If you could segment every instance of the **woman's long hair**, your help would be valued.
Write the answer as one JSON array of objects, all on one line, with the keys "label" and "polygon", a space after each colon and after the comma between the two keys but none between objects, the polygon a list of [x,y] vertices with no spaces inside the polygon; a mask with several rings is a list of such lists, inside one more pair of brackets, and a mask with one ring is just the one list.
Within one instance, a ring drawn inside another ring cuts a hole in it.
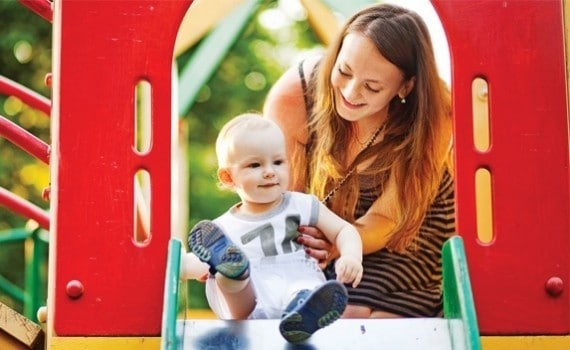
[{"label": "woman's long hair", "polygon": [[[380,182],[379,194],[389,177],[393,177],[397,187],[396,226],[391,235],[387,248],[397,251],[405,250],[418,234],[427,209],[435,198],[444,169],[444,164],[451,139],[449,94],[447,88],[438,75],[431,39],[425,23],[416,13],[397,6],[384,4],[365,8],[351,17],[344,27],[340,36],[330,47],[326,55],[320,63],[313,92],[314,104],[309,126],[312,142],[307,154],[308,170],[308,190],[321,198],[325,197],[347,173],[352,168],[366,160],[375,157],[371,165],[365,171],[359,171],[359,175],[377,176],[376,181]],[[406,80],[415,77],[415,84],[403,105],[397,96],[391,101],[383,140],[364,151],[348,166],[346,157],[352,131],[350,123],[339,116],[335,108],[334,92],[331,83],[331,75],[344,38],[348,33],[360,33],[373,41],[381,55],[401,70]],[[328,202],[331,209],[353,223],[360,189],[358,177],[353,173]]]}]

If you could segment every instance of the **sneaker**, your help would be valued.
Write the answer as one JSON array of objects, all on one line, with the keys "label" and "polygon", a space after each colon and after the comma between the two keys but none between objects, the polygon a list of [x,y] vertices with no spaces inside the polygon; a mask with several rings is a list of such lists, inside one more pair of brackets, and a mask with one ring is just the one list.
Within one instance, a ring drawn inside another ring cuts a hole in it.
[{"label": "sneaker", "polygon": [[214,274],[218,272],[231,279],[242,280],[249,276],[249,262],[244,253],[227,238],[222,229],[210,221],[205,220],[196,224],[190,232],[188,239],[188,245],[190,250],[202,261],[210,265],[210,273]]},{"label": "sneaker", "polygon": [[318,287],[313,291],[305,290],[299,292],[291,302],[286,309],[279,326],[280,333],[289,343],[299,343],[305,341],[316,331],[329,325],[340,318],[346,307],[348,299],[348,294],[346,289],[343,284],[334,280],[331,280]]}]

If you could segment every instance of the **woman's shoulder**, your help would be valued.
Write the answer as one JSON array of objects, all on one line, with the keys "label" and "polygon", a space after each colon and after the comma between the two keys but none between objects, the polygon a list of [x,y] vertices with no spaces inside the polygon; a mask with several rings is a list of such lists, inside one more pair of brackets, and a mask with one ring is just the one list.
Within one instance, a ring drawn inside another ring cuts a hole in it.
[{"label": "woman's shoulder", "polygon": [[266,104],[269,102],[285,98],[295,98],[302,97],[304,93],[302,83],[303,78],[306,79],[312,75],[315,68],[321,57],[317,56],[304,59],[288,68],[278,79],[272,86],[266,98]]},{"label": "woman's shoulder", "polygon": [[304,125],[306,125],[308,115],[306,97],[306,93],[304,89],[301,72],[307,77],[318,61],[318,59],[312,58],[303,61],[289,68],[275,83],[271,88],[265,100],[263,108],[263,116],[276,122],[288,137],[292,137],[300,142],[308,138]]},{"label": "woman's shoulder", "polygon": [[310,77],[316,73],[316,69],[318,65],[322,58],[323,57],[319,55],[317,56],[313,56],[306,58],[299,62],[299,68],[298,66],[299,71],[302,69],[304,76],[309,79]]},{"label": "woman's shoulder", "polygon": [[295,191],[287,191],[287,196],[289,200],[295,202],[293,201],[302,202],[308,204],[311,206],[319,205],[321,203],[319,199],[313,194],[303,192]]}]

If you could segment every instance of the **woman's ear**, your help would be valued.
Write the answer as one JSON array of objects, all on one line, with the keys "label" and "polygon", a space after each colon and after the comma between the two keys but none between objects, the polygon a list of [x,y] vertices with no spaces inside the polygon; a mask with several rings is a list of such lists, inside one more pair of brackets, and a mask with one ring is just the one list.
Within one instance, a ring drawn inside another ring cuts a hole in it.
[{"label": "woman's ear", "polygon": [[398,91],[398,96],[401,98],[405,98],[412,90],[413,89],[415,84],[416,78],[415,76],[411,77],[411,78],[404,82],[399,92]]},{"label": "woman's ear", "polygon": [[217,171],[217,175],[220,182],[223,186],[229,188],[233,188],[234,184],[231,174],[231,172],[226,168],[219,168]]}]

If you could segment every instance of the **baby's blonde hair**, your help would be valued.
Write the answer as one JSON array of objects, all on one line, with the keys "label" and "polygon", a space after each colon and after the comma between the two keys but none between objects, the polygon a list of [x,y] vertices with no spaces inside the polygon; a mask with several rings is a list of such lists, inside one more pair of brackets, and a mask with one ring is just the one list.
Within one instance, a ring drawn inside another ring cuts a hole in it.
[{"label": "baby's blonde hair", "polygon": [[228,159],[228,157],[234,145],[234,140],[239,137],[241,131],[248,130],[256,130],[261,132],[264,130],[271,128],[277,128],[280,132],[281,130],[277,124],[270,120],[262,117],[261,113],[252,112],[249,112],[238,115],[231,119],[223,126],[218,135],[216,141],[216,154],[219,168],[227,167],[231,165]]}]

